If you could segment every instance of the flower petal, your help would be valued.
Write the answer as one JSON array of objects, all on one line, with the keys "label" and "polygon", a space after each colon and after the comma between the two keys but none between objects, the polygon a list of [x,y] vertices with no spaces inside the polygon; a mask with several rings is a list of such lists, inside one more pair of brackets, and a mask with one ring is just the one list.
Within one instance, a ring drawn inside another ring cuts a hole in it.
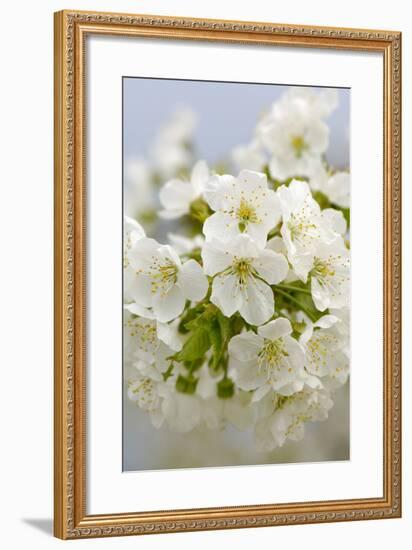
[{"label": "flower petal", "polygon": [[244,234],[248,235],[262,248],[265,246],[269,229],[268,227],[261,223],[248,223]]},{"label": "flower petal", "polygon": [[289,335],[285,335],[283,338],[283,342],[288,353],[288,359],[290,363],[295,370],[300,372],[300,376],[304,374],[303,370],[305,363],[306,358],[305,356],[305,352],[302,346],[296,339]]},{"label": "flower petal", "polygon": [[241,389],[245,391],[255,390],[264,384],[266,380],[265,374],[260,372],[256,361],[246,361],[242,362],[235,362],[231,371],[237,386]]},{"label": "flower petal", "polygon": [[159,217],[163,219],[176,219],[188,213],[188,209],[189,208],[185,207],[183,208],[163,209],[158,212]]},{"label": "flower petal", "polygon": [[345,235],[347,228],[347,224],[345,219],[341,211],[331,208],[322,210],[322,219],[327,227],[327,228],[332,230],[332,231],[341,235]]},{"label": "flower petal", "polygon": [[258,328],[258,334],[263,337],[270,340],[275,340],[284,336],[291,334],[292,328],[290,321],[283,317],[281,317],[269,322],[265,325]]},{"label": "flower petal", "polygon": [[271,190],[267,190],[262,193],[262,198],[264,199],[262,203],[257,210],[258,215],[261,219],[266,228],[270,229],[276,226],[279,222],[281,218],[281,211],[279,198],[275,191]]},{"label": "flower petal", "polygon": [[350,177],[349,173],[343,172],[338,172],[329,178],[322,190],[327,196],[331,202],[341,207],[348,208],[350,205]]},{"label": "flower petal", "polygon": [[339,320],[336,316],[327,314],[327,315],[322,316],[314,325],[314,327],[318,327],[321,328],[326,329],[331,327],[338,322],[339,322]]},{"label": "flower petal", "polygon": [[208,275],[212,276],[225,270],[232,264],[233,259],[231,254],[227,251],[225,245],[215,240],[214,241],[205,243],[202,249],[202,256],[204,272]]},{"label": "flower petal", "polygon": [[149,309],[136,303],[137,302],[132,302],[134,303],[126,304],[124,305],[124,309],[135,315],[136,315],[147,318],[148,319],[153,319],[154,317],[154,313]]},{"label": "flower petal", "polygon": [[272,250],[265,249],[253,263],[254,267],[261,277],[270,284],[278,284],[286,278],[289,268],[288,263],[283,254],[277,253]]},{"label": "flower petal", "polygon": [[161,189],[159,193],[159,198],[162,205],[165,209],[184,209],[188,211],[190,203],[196,195],[193,186],[188,182],[183,181],[176,179],[174,179],[167,182]]},{"label": "flower petal", "polygon": [[293,267],[293,271],[300,280],[305,283],[307,282],[308,275],[313,266],[314,256],[312,253],[301,253],[303,254],[298,254],[290,256],[289,259]]},{"label": "flower petal", "polygon": [[153,295],[152,294],[152,285],[150,277],[148,275],[140,274],[136,274],[135,276],[130,278],[128,282],[128,293],[135,302],[140,305],[146,307],[151,307]]},{"label": "flower petal", "polygon": [[273,252],[281,253],[285,255],[287,254],[287,250],[283,240],[280,236],[275,236],[268,241],[266,245],[266,248],[275,251]]},{"label": "flower petal", "polygon": [[182,347],[182,341],[180,337],[175,323],[170,324],[158,322],[157,325],[157,334],[158,338],[173,350],[178,352]]},{"label": "flower petal", "polygon": [[319,283],[318,279],[312,276],[311,281],[311,293],[313,301],[316,307],[320,311],[325,311],[329,307],[330,303],[330,295],[328,290],[326,286]]},{"label": "flower petal", "polygon": [[250,276],[247,283],[242,293],[242,304],[239,310],[243,318],[250,324],[258,326],[268,321],[274,312],[274,299],[272,289],[264,282]]},{"label": "flower petal", "polygon": [[158,294],[153,297],[153,309],[157,319],[161,322],[165,323],[172,320],[182,313],[185,305],[185,299],[180,288],[174,285],[166,295]]},{"label": "flower petal", "polygon": [[208,281],[200,265],[194,259],[190,259],[183,265],[178,274],[178,284],[180,287],[184,296],[188,299],[194,301],[202,300],[206,295],[208,288]]},{"label": "flower petal", "polygon": [[219,307],[225,316],[229,317],[239,310],[242,303],[242,299],[237,278],[235,275],[217,275],[213,281],[211,298],[210,299],[212,303]]},{"label": "flower petal", "polygon": [[322,121],[318,120],[316,121],[312,121],[312,123],[305,133],[305,139],[309,146],[312,153],[321,154],[325,152],[328,147],[329,139],[329,127]]},{"label": "flower petal", "polygon": [[194,189],[196,196],[199,196],[203,190],[204,187],[209,178],[209,171],[207,163],[203,160],[199,160],[194,166],[191,173],[191,183]]},{"label": "flower petal", "polygon": [[216,238],[225,241],[229,240],[237,235],[239,232],[237,225],[237,220],[228,214],[225,214],[221,212],[216,212],[207,218],[203,226],[203,232],[207,240],[210,240]]},{"label": "flower petal", "polygon": [[159,257],[159,249],[161,245],[154,239],[144,237],[135,242],[135,243],[131,248],[128,254],[128,256],[131,266],[136,270],[148,270],[153,262],[153,256],[157,258]]},{"label": "flower petal", "polygon": [[260,401],[266,396],[269,391],[271,391],[271,387],[270,384],[265,384],[256,389],[257,390],[253,393],[252,402],[253,403],[255,403]]},{"label": "flower petal", "polygon": [[267,184],[267,176],[263,173],[245,169],[240,172],[238,176],[239,183],[242,188],[251,191],[257,189],[263,189],[261,190],[267,189],[268,185]]},{"label": "flower petal", "polygon": [[139,239],[145,237],[145,232],[143,228],[137,221],[130,217],[126,216],[124,218],[124,228],[125,234],[130,235],[132,245]]},{"label": "flower petal", "polygon": [[230,246],[228,248],[233,256],[237,256],[239,258],[258,258],[262,247],[252,239],[249,235],[243,233],[238,235],[230,242]]},{"label": "flower petal", "polygon": [[212,210],[217,211],[222,207],[222,203],[225,192],[225,190],[230,188],[237,183],[236,179],[231,175],[215,175],[210,178],[206,184],[203,192],[203,196],[206,201],[209,205]]},{"label": "flower petal", "polygon": [[251,331],[249,331],[232,337],[228,346],[229,355],[233,357],[240,362],[256,360],[263,345],[263,338]]}]

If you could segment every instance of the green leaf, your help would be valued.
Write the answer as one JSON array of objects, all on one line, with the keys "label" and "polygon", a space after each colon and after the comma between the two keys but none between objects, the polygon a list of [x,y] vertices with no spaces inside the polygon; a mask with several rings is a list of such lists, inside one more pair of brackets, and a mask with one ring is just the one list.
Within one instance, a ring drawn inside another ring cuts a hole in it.
[{"label": "green leaf", "polygon": [[219,311],[218,310],[216,318],[219,325],[220,330],[221,334],[223,340],[228,340],[231,336],[231,320],[226,317]]},{"label": "green leaf", "polygon": [[186,334],[190,329],[189,323],[198,317],[204,310],[204,304],[199,304],[194,307],[187,310],[183,316],[179,324],[178,329],[180,333]]},{"label": "green leaf", "polygon": [[195,330],[199,328],[208,328],[209,324],[214,318],[218,310],[213,304],[210,304],[206,307],[203,305],[200,313],[199,313],[185,324],[185,329],[189,330]]},{"label": "green leaf", "polygon": [[177,353],[174,357],[177,361],[181,362],[190,361],[194,361],[203,357],[208,349],[209,349],[211,344],[209,335],[207,330],[202,327],[195,329],[186,341],[181,351]]},{"label": "green leaf", "polygon": [[221,359],[224,349],[224,348],[220,326],[216,319],[211,323],[209,333],[210,338],[213,349],[213,353],[210,365],[215,371],[220,365]]},{"label": "green leaf", "polygon": [[214,321],[210,324],[209,335],[211,342],[212,346],[218,350],[222,349],[222,337],[221,330],[219,324],[216,320],[212,320]]}]

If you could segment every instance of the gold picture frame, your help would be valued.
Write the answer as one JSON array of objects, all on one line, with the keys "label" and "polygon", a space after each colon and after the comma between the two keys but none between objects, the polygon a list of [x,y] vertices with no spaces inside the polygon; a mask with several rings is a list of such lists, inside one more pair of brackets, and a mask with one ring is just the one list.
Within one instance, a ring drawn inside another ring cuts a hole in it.
[{"label": "gold picture frame", "polygon": [[[350,29],[235,21],[77,11],[61,11],[55,14],[55,138],[55,302],[54,463],[54,532],[57,537],[65,539],[141,534],[299,524],[400,517],[401,513],[401,33],[391,31]],[[85,68],[85,37],[91,34],[166,38],[323,48],[379,52],[383,54],[384,72],[384,107],[383,118],[384,140],[384,290],[384,351],[384,399],[383,498],[378,498],[248,506],[99,515],[86,515],[85,423],[86,407],[85,376],[86,341],[85,250],[85,105],[84,90]]]}]

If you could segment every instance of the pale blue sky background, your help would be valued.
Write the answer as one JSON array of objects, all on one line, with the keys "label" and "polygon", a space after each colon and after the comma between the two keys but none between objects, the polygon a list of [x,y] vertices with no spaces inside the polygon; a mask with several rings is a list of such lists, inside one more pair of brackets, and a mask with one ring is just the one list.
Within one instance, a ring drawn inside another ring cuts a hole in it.
[{"label": "pale blue sky background", "polygon": [[[195,133],[195,141],[198,158],[203,158],[212,164],[228,155],[235,145],[248,143],[252,136],[259,114],[286,91],[288,86],[268,84],[256,84],[198,81],[168,80],[125,77],[123,82],[124,88],[124,151],[125,157],[145,156],[151,143],[157,132],[174,110],[180,106],[190,107],[197,113],[198,121]],[[331,130],[329,150],[327,156],[330,163],[337,167],[349,167],[350,89],[339,89],[339,107],[327,120]]]}]

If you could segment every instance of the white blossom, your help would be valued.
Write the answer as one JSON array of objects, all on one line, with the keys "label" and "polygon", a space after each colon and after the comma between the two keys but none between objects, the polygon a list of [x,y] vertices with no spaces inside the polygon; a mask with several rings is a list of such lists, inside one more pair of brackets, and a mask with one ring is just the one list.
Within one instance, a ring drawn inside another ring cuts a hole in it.
[{"label": "white blossom", "polygon": [[274,103],[271,110],[259,123],[257,129],[258,139],[272,156],[268,166],[272,177],[280,181],[296,176],[308,176],[313,175],[313,164],[319,162],[319,158],[327,149],[329,142],[329,129],[323,120],[335,109],[337,99],[336,92],[331,90],[322,94],[316,94],[309,88],[291,88],[278,102]]},{"label": "white blossom", "polygon": [[248,170],[261,171],[266,163],[266,156],[257,140],[253,140],[250,144],[235,147],[232,153],[232,158],[236,166],[240,170],[246,169]]},{"label": "white blossom", "polygon": [[196,124],[196,114],[190,109],[184,108],[180,108],[175,111],[167,122],[160,130],[150,150],[150,156],[153,163],[160,175],[165,178],[169,178],[175,176],[181,169],[186,168],[191,165],[193,156],[189,146],[192,140],[194,131]]},{"label": "white blossom", "polygon": [[124,187],[124,197],[125,215],[132,217],[137,217],[154,208],[156,204],[156,196],[152,187],[153,171],[151,167],[145,159],[140,158],[130,158],[126,160],[124,168],[124,176],[125,180]]},{"label": "white blossom", "polygon": [[263,401],[259,404],[260,408],[264,410],[263,416],[256,422],[255,429],[255,442],[258,449],[267,452],[283,445],[287,439],[294,441],[300,441],[304,435],[304,427],[307,422],[326,420],[329,411],[334,404],[328,392],[322,389],[306,389],[287,397],[280,396],[273,393],[266,395]]},{"label": "white blossom", "polygon": [[196,249],[201,249],[204,243],[204,237],[201,235],[197,235],[192,238],[185,237],[174,233],[168,233],[168,238],[169,242],[176,252],[180,255],[185,255],[190,253]]},{"label": "white blossom", "polygon": [[162,398],[159,390],[164,383],[163,372],[158,366],[158,364],[149,364],[142,360],[138,359],[130,363],[126,363],[125,373],[125,377],[127,384],[127,397],[141,409],[149,414],[152,423],[157,429],[163,424],[164,418],[161,408]]},{"label": "white blossom", "polygon": [[248,170],[242,170],[237,178],[229,175],[219,176],[213,176],[209,183],[209,188],[205,190],[204,196],[209,205],[215,212],[204,222],[203,231],[207,240],[215,238],[226,240],[233,239],[237,235],[243,233],[250,235],[255,241],[264,247],[268,233],[280,220],[279,202],[275,192],[268,188],[266,175]]},{"label": "white blossom", "polygon": [[124,315],[124,346],[125,358],[130,361],[137,360],[143,361],[149,365],[155,363],[157,368],[161,373],[167,369],[168,363],[165,359],[175,351],[179,351],[182,346],[182,340],[177,331],[176,323],[171,324],[161,323],[153,319],[132,315],[129,311],[125,310]]},{"label": "white blossom", "polygon": [[130,265],[135,271],[134,281],[130,286],[130,292],[135,302],[143,307],[152,308],[157,319],[162,322],[167,322],[175,318],[182,313],[186,300],[197,301],[203,299],[207,292],[208,282],[200,265],[195,260],[189,260],[183,264],[173,248],[168,245],[161,245],[153,239],[143,238],[135,243],[129,253]]},{"label": "white blossom", "polygon": [[176,391],[175,387],[170,383],[165,383],[157,388],[162,399],[161,406],[161,410],[167,423],[172,430],[181,433],[186,433],[191,431],[201,423],[202,419],[202,401],[198,395],[186,394]]},{"label": "white blossom", "polygon": [[341,331],[339,327],[343,322],[333,315],[324,315],[314,324],[308,321],[306,329],[301,336],[299,341],[304,347],[306,354],[306,369],[312,374],[319,377],[328,377],[335,380],[341,384],[345,383],[348,375],[349,367],[349,361],[346,353],[347,339]]},{"label": "white blossom", "polygon": [[252,428],[256,418],[256,410],[251,403],[251,396],[250,392],[245,392],[239,389],[231,398],[221,399],[214,395],[205,400],[203,406],[203,415],[206,426],[210,429],[223,429],[229,424],[242,431]]},{"label": "white blossom", "polygon": [[159,198],[162,205],[163,209],[159,211],[159,216],[166,219],[174,219],[189,214],[191,205],[193,201],[200,197],[209,178],[209,171],[205,161],[198,161],[193,168],[191,174],[190,181],[178,179],[173,179],[165,183],[159,193]]},{"label": "white blossom", "polygon": [[349,208],[350,204],[350,175],[346,172],[337,172],[328,178],[323,184],[320,189],[328,198],[333,204],[343,208]]},{"label": "white blossom", "polygon": [[204,244],[202,255],[204,270],[207,275],[214,277],[212,287],[211,302],[218,306],[225,316],[229,317],[238,311],[247,322],[253,325],[259,325],[269,320],[274,310],[274,301],[273,292],[270,285],[277,284],[284,279],[288,271],[288,265],[284,256],[271,250],[261,248],[246,234],[239,234],[230,242],[222,242],[215,239]]},{"label": "white blossom", "polygon": [[323,226],[327,230],[329,230],[329,235],[334,233],[338,235],[344,236],[347,231],[347,223],[344,216],[342,212],[333,208],[327,208],[321,211]]},{"label": "white blossom", "polygon": [[164,418],[161,408],[162,401],[158,391],[160,386],[159,382],[150,377],[136,373],[135,377],[128,381],[127,392],[128,398],[137,404],[139,408],[149,413],[153,425],[158,428],[163,424]]},{"label": "white blossom", "polygon": [[313,260],[316,248],[320,242],[331,240],[335,235],[328,225],[322,215],[319,205],[313,198],[308,183],[297,180],[293,180],[288,187],[282,185],[277,192],[282,213],[282,221],[281,234],[288,252],[288,258],[295,272],[306,283],[307,276],[313,264]]},{"label": "white blossom", "polygon": [[[130,288],[134,278],[134,270],[131,268],[129,258],[129,253],[134,244],[141,238],[145,237],[145,233],[143,227],[133,219],[125,215],[123,227],[123,264],[124,300],[127,303],[131,301]],[[142,309],[140,313],[144,313]]]},{"label": "white blossom", "polygon": [[[281,236],[277,235],[268,240],[265,248],[273,251],[277,253],[280,253],[286,257],[288,253],[287,249]],[[284,279],[284,283],[293,282],[299,279],[293,270],[291,266],[289,266],[288,273]]]},{"label": "white blossom", "polygon": [[258,400],[272,389],[283,394],[288,395],[302,389],[306,382],[313,385],[319,385],[317,380],[308,378],[304,371],[305,361],[305,354],[303,349],[296,339],[291,336],[292,328],[290,321],[285,318],[278,318],[258,328],[256,333],[252,331],[245,332],[232,338],[229,343],[229,353],[231,360],[231,371],[238,387],[244,390],[259,390],[254,399]]},{"label": "white blossom", "polygon": [[316,248],[313,259],[313,266],[309,274],[312,297],[316,307],[320,311],[324,311],[329,308],[341,308],[348,305],[350,286],[350,262],[349,251],[346,247],[342,238],[339,236],[329,243],[319,242]]}]

